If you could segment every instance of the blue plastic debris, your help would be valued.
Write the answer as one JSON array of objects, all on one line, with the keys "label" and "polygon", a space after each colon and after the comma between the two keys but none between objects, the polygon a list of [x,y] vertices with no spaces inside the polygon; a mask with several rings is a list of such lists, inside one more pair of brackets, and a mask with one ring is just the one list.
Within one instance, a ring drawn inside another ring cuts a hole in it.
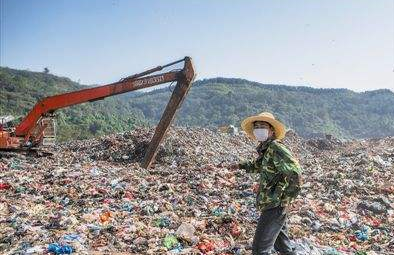
[{"label": "blue plastic debris", "polygon": [[133,208],[133,205],[128,203],[124,203],[122,206],[122,211],[132,212]]},{"label": "blue plastic debris", "polygon": [[219,207],[217,207],[212,210],[212,214],[217,217],[221,216],[221,214],[222,216],[224,212],[223,208]]},{"label": "blue plastic debris", "polygon": [[369,234],[369,230],[368,228],[364,226],[361,230],[357,230],[355,233],[355,237],[360,241],[364,241],[368,240],[369,237],[368,232]]},{"label": "blue plastic debris", "polygon": [[60,245],[56,243],[52,243],[54,244],[49,244],[48,249],[48,251],[53,253],[56,254],[71,254],[73,252],[73,248],[71,246],[65,245]]}]

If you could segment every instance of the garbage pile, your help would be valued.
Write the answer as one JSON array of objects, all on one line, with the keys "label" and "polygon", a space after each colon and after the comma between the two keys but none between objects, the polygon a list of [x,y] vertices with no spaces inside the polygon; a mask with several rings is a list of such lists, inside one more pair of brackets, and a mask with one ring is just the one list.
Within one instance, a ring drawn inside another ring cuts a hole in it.
[{"label": "garbage pile", "polygon": [[[211,129],[195,129],[177,128],[176,131],[172,130],[165,140],[165,143],[160,146],[157,153],[156,162],[161,165],[192,166],[201,166],[207,164],[218,164],[222,162],[233,162],[241,156],[252,157],[251,153],[251,149],[254,145],[246,136],[242,135],[233,136],[219,133]],[[75,141],[61,145],[62,150],[72,157],[79,155],[90,160],[97,160],[121,163],[131,163],[140,162],[142,159],[154,132],[153,128],[149,130],[141,128],[133,131],[119,134],[115,134],[92,140]]]},{"label": "garbage pile", "polygon": [[[251,254],[250,247],[259,213],[254,208],[255,196],[253,188],[259,177],[240,170],[231,171],[226,167],[231,163],[255,157],[255,144],[241,133],[225,134],[213,130],[200,128],[176,128],[170,130],[158,153],[156,162],[150,170],[142,169],[139,164],[154,130],[144,129],[87,140],[66,143],[53,148],[53,156],[38,157],[12,152],[0,152],[0,254],[187,254]],[[284,142],[297,155],[304,170],[302,191],[290,210],[289,222],[291,235],[295,238],[300,254],[394,254],[394,138],[350,141],[345,142],[335,139],[305,140],[290,132]]]}]

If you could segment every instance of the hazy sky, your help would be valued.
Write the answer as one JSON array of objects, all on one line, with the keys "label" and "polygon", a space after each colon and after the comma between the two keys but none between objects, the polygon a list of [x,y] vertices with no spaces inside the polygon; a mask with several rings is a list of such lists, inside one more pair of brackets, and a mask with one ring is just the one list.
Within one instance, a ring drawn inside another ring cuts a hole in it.
[{"label": "hazy sky", "polygon": [[265,83],[276,83],[292,85],[309,85],[315,87],[342,87],[360,91],[382,88],[394,89],[394,0],[279,0],[194,0],[141,1],[133,0],[1,0],[1,26],[0,65],[41,72],[46,65],[52,73],[69,77],[84,84],[99,84],[111,82],[145,69],[176,60],[186,55],[193,57],[198,74],[197,79],[215,77],[237,77]]}]

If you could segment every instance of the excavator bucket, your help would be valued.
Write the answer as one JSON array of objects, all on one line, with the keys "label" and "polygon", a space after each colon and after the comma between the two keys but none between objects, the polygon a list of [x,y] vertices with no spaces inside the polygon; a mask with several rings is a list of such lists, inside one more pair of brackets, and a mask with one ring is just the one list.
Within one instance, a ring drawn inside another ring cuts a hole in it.
[{"label": "excavator bucket", "polygon": [[160,121],[156,129],[152,139],[149,145],[143,160],[142,165],[143,168],[149,168],[151,165],[156,155],[158,148],[170,126],[173,120],[177,110],[181,105],[189,90],[195,77],[195,73],[192,65],[191,58],[186,57],[185,60],[184,74],[184,78],[178,81],[173,92]]}]

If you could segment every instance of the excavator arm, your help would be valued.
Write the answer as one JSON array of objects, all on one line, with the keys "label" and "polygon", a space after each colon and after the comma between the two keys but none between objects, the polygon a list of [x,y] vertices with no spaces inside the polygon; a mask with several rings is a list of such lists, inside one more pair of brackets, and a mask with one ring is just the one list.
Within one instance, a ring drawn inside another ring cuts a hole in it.
[{"label": "excavator arm", "polygon": [[[110,84],[52,96],[45,98],[37,103],[20,124],[16,126],[14,131],[10,133],[3,131],[0,135],[0,149],[9,149],[12,147],[19,147],[35,145],[41,141],[46,125],[39,124],[41,118],[52,113],[56,110],[83,103],[101,100],[107,97],[154,86],[165,83],[177,81],[177,83],[170,100],[156,130],[152,141],[155,145],[148,148],[147,156],[145,160],[145,167],[149,167],[150,163],[156,152],[157,148],[168,128],[175,114],[177,108],[179,107],[188,91],[195,76],[193,65],[190,57],[184,57],[186,58],[161,66],[125,78],[117,82]],[[184,69],[167,72],[160,74],[148,75],[160,71],[167,67],[180,63],[184,62]],[[23,138],[21,143],[15,142],[17,138]],[[12,140],[9,144],[5,139]]]}]

